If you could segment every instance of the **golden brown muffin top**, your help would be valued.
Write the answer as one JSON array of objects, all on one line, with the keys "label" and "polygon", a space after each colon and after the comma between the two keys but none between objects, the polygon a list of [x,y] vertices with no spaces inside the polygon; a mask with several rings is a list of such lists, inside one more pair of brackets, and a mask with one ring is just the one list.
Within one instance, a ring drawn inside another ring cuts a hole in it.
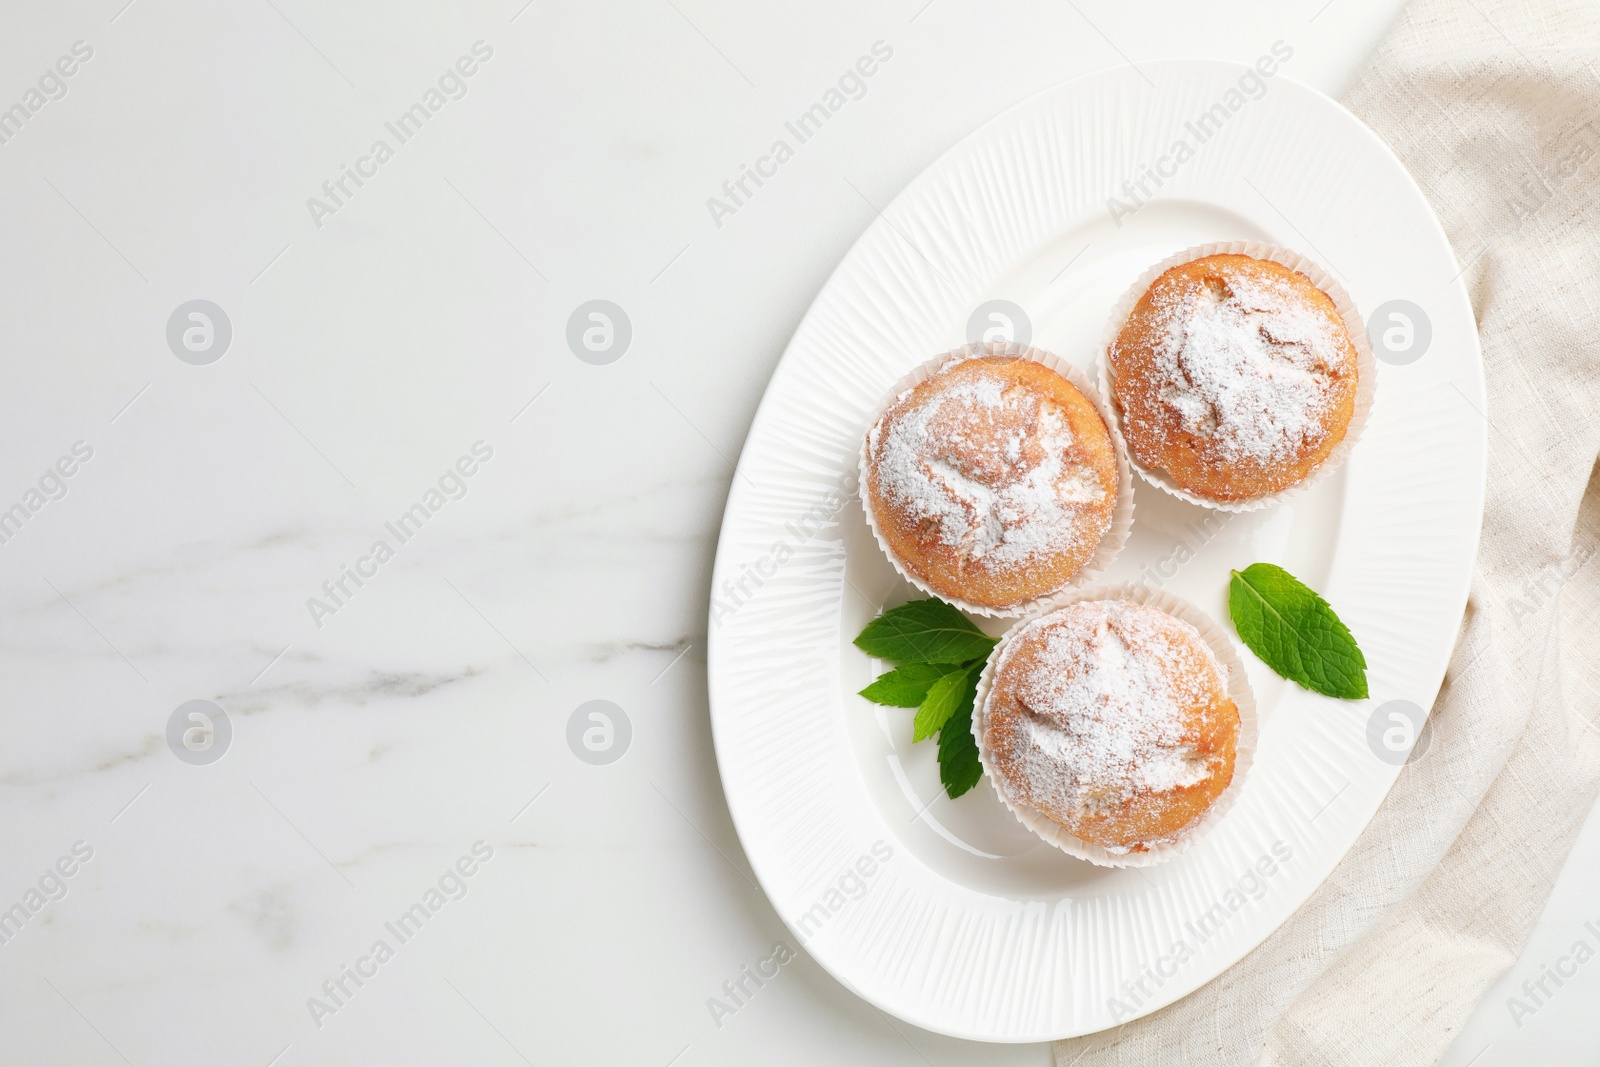
[{"label": "golden brown muffin top", "polygon": [[1146,468],[1166,471],[1180,487],[1210,499],[1235,500],[1280,491],[1302,481],[1322,463],[1342,439],[1353,412],[1357,378],[1356,350],[1334,301],[1303,274],[1277,263],[1241,255],[1207,256],[1166,270],[1141,297],[1109,350],[1112,385],[1130,452]]},{"label": "golden brown muffin top", "polygon": [[879,531],[904,568],[944,595],[999,609],[1062,588],[1092,555],[1111,524],[1117,490],[1116,456],[1106,424],[1088,398],[1054,370],[1027,358],[990,355],[955,358],[899,397],[869,431],[867,491]]},{"label": "golden brown muffin top", "polygon": [[982,710],[985,744],[1000,788],[1013,803],[1035,808],[1078,838],[1114,852],[1146,851],[1151,844],[1174,839],[1199,820],[1232,780],[1240,723],[1238,709],[1227,693],[1227,674],[1193,626],[1155,608],[1121,600],[1081,601],[1034,620],[1007,641]]}]

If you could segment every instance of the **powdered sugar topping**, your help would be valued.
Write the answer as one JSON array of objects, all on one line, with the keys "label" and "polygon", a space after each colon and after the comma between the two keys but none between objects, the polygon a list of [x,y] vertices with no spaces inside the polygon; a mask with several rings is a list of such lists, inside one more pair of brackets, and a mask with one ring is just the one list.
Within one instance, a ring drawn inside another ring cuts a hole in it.
[{"label": "powdered sugar topping", "polygon": [[[1075,440],[1065,412],[1037,391],[1005,376],[995,366],[979,362],[958,381],[948,383],[911,408],[901,407],[910,389],[870,431],[868,444],[880,490],[887,500],[938,541],[991,568],[1025,566],[1040,555],[1069,551],[1085,543],[1096,544],[1111,522],[1105,505],[1112,494]],[[956,358],[940,368],[942,372],[968,361]]]},{"label": "powdered sugar topping", "polygon": [[1329,432],[1327,417],[1338,396],[1339,383],[1349,375],[1347,337],[1337,323],[1307,304],[1305,294],[1282,279],[1233,273],[1200,280],[1172,274],[1157,281],[1150,292],[1154,326],[1161,337],[1153,356],[1157,396],[1175,414],[1183,430],[1207,443],[1219,460],[1259,465],[1292,461],[1320,445]]},{"label": "powdered sugar topping", "polygon": [[[1009,749],[1011,777],[1000,784],[1014,801],[1048,810],[1092,814],[1115,812],[1135,796],[1164,793],[1203,782],[1213,770],[1191,739],[1185,710],[1206,703],[1216,680],[1225,686],[1226,672],[1190,625],[1155,609],[1117,600],[1084,601],[1033,622],[1013,639],[1012,649],[1032,649],[1022,676],[1009,679],[1008,688],[1023,713]],[[1213,674],[1201,678],[1193,669],[1194,648],[1202,649]],[[1009,654],[998,670],[1006,674]]]}]

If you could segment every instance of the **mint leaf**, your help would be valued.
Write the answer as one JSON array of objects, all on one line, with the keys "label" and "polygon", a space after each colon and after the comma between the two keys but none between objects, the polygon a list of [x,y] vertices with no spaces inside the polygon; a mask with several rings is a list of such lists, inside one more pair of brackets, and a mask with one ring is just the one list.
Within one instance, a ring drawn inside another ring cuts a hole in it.
[{"label": "mint leaf", "polygon": [[1264,662],[1276,672],[1312,691],[1344,699],[1367,698],[1366,662],[1351,633],[1324,599],[1282,568],[1268,563],[1256,563],[1241,571],[1232,571],[1229,592],[1229,611],[1240,638]]},{"label": "mint leaf", "polygon": [[973,664],[965,674],[959,704],[939,729],[938,746],[938,759],[941,780],[948,797],[955,799],[967,792],[981,779],[983,772],[971,727],[977,678],[982,664]]},{"label": "mint leaf", "polygon": [[922,704],[931,686],[948,672],[946,666],[917,663],[908,663],[882,675],[861,691],[860,695],[875,703],[897,707],[914,708]]},{"label": "mint leaf", "polygon": [[885,612],[870,622],[854,642],[859,649],[876,658],[907,663],[956,665],[987,656],[997,640],[984,634],[958,610],[939,600],[931,598],[910,602]]},{"label": "mint leaf", "polygon": [[942,675],[931,685],[915,717],[913,743],[918,742],[935,735],[958,709],[968,689],[967,685],[970,668],[961,668]]}]

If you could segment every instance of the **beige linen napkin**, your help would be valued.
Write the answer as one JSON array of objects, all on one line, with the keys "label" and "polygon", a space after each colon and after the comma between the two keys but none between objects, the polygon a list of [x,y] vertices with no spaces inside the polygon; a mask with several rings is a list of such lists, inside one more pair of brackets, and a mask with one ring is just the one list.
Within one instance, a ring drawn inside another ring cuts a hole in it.
[{"label": "beige linen napkin", "polygon": [[1600,480],[1591,483],[1600,435],[1600,4],[1562,0],[1414,0],[1344,103],[1390,144],[1426,192],[1454,246],[1478,318],[1488,381],[1489,458],[1487,506],[1471,599],[1445,686],[1432,712],[1426,754],[1408,764],[1376,817],[1326,883],[1281,929],[1229,971],[1174,1005],[1123,1027],[1056,1045],[1057,1065],[1432,1065],[1442,1056],[1487,988],[1514,963],[1600,786],[1600,733],[1588,720],[1600,702],[1600,567],[1592,558],[1600,541]]}]

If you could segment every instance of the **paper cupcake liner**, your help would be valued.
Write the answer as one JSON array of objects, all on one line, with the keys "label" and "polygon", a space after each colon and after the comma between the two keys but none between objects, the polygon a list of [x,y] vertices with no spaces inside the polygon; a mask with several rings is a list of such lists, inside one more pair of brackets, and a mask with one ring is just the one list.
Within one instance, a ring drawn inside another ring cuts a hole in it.
[{"label": "paper cupcake liner", "polygon": [[1097,383],[1121,430],[1122,414],[1110,381],[1109,347],[1121,331],[1138,300],[1161,274],[1175,266],[1215,254],[1240,254],[1277,263],[1300,272],[1334,301],[1357,352],[1358,380],[1353,412],[1342,441],[1303,481],[1281,491],[1237,501],[1216,501],[1192,493],[1178,486],[1165,472],[1148,469],[1129,452],[1129,461],[1145,481],[1175,497],[1211,509],[1229,512],[1249,512],[1264,509],[1309,489],[1337,469],[1349,455],[1369,419],[1376,390],[1376,365],[1364,322],[1345,288],[1316,262],[1291,249],[1255,241],[1212,242],[1184,250],[1149,268],[1130,288],[1112,309],[1098,356]]},{"label": "paper cupcake liner", "polygon": [[[1188,850],[1219,824],[1236,801],[1253,762],[1258,736],[1256,706],[1245,668],[1225,631],[1206,613],[1190,602],[1159,589],[1132,582],[1077,591],[1062,597],[1050,608],[1014,623],[994,649],[980,675],[975,694],[972,730],[985,774],[1003,804],[1021,824],[1065,853],[1101,866],[1116,868],[1156,866]],[[1004,660],[1016,634],[1035,620],[1076,602],[1119,599],[1160,609],[1194,627],[1227,673],[1227,691],[1239,710],[1240,722],[1233,778],[1202,819],[1171,841],[1152,843],[1146,852],[1117,853],[1080,839],[1033,807],[1013,802],[1001,785],[985,743],[984,730],[988,698],[995,673]]]},{"label": "paper cupcake liner", "polygon": [[[858,462],[860,493],[866,520],[881,550],[902,577],[925,594],[938,598],[970,614],[1000,618],[1021,616],[1044,608],[1064,593],[1093,580],[1109,566],[1124,546],[1132,529],[1134,506],[1132,469],[1126,446],[1108,403],[1085,373],[1053,353],[1012,342],[972,343],[925,361],[899,380],[869,418]],[[974,358],[980,356],[1012,356],[1037,362],[1060,374],[1092,403],[1105,424],[1111,438],[1117,466],[1117,498],[1110,525],[1093,554],[1064,586],[1003,609],[978,604],[940,592],[910,572],[891,549],[877,523],[868,486],[868,435],[887,410],[907,392],[953,360]]]}]

